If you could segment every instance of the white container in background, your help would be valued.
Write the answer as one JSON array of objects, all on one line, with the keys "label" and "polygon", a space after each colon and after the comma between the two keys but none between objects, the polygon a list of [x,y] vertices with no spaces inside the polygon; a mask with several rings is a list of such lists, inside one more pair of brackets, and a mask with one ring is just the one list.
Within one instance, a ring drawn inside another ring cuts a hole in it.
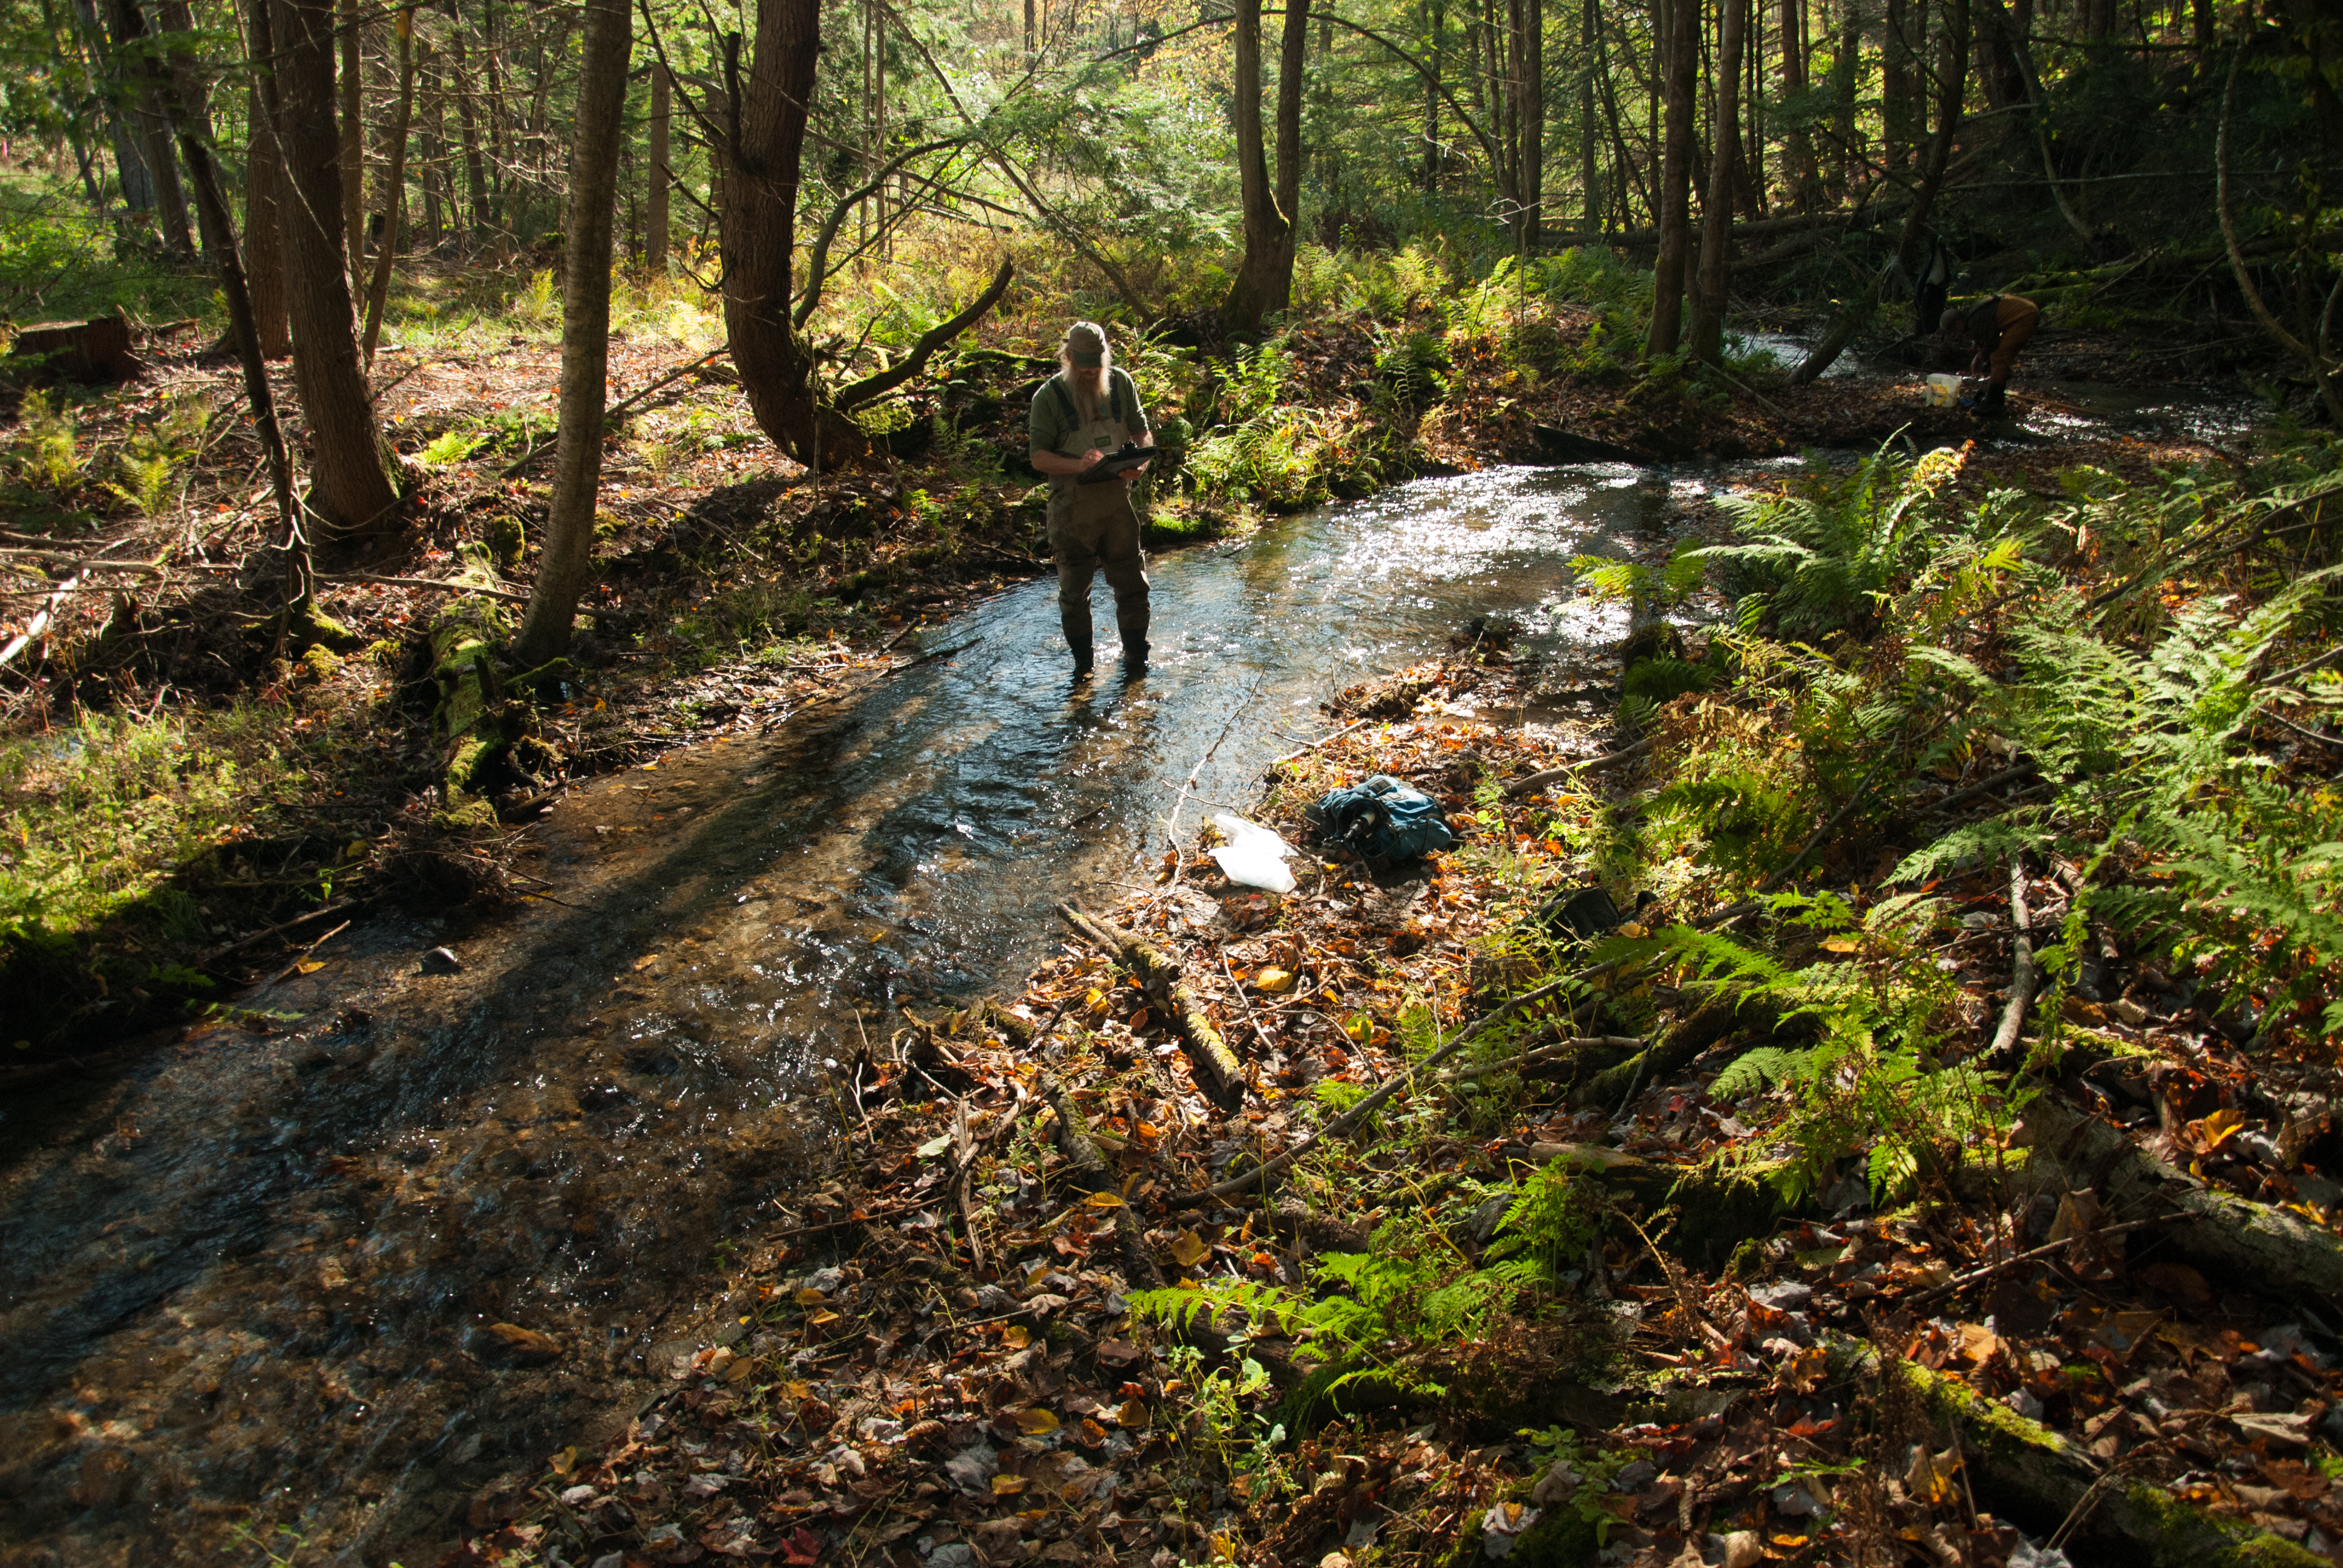
[{"label": "white container in background", "polygon": [[1959,388],[1959,377],[1949,374],[1936,373],[1928,375],[1926,381],[1925,400],[1927,407],[1950,407],[1956,401]]}]

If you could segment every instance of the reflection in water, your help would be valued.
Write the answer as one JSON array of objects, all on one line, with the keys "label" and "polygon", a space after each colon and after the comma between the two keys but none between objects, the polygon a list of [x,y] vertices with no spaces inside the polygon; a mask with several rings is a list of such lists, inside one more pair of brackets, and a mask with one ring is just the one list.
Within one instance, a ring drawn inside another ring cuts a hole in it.
[{"label": "reflection in water", "polygon": [[[617,1408],[670,1307],[702,1292],[719,1240],[755,1204],[821,1176],[827,1134],[819,1111],[799,1109],[818,1068],[882,1035],[900,1000],[1013,982],[1050,940],[1049,902],[1071,890],[1119,891],[1192,769],[1197,799],[1242,800],[1267,759],[1316,730],[1310,707],[1338,687],[1421,657],[1473,613],[1515,612],[1547,643],[1616,633],[1569,603],[1567,558],[1659,524],[1665,483],[1628,469],[1503,470],[1403,486],[1361,504],[1282,523],[1243,547],[1189,551],[1154,563],[1157,665],[1127,683],[1106,648],[1095,682],[1071,684],[1049,581],[1008,591],[944,629],[966,652],[901,676],[843,714],[698,748],[578,791],[533,836],[543,853],[528,864],[566,900],[474,928],[468,913],[374,922],[324,969],[255,1001],[304,1015],[287,1035],[214,1031],[157,1056],[119,1081],[7,1105],[0,1197],[0,1449],[14,1504],[0,1525],[0,1560],[104,1562],[213,1555],[247,1516],[376,1561],[423,1557],[485,1488],[540,1474],[545,1455]],[[417,957],[444,940],[462,955],[462,973],[418,975]]]}]

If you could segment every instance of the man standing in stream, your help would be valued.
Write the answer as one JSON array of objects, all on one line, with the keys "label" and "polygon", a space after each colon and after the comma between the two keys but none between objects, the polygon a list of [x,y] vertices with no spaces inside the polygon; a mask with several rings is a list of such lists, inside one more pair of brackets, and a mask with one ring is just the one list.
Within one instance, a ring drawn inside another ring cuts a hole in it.
[{"label": "man standing in stream", "polygon": [[1081,477],[1127,444],[1152,446],[1150,426],[1131,377],[1114,366],[1102,327],[1080,321],[1068,328],[1061,344],[1059,372],[1042,383],[1032,399],[1029,419],[1031,462],[1050,479],[1047,532],[1057,567],[1061,622],[1079,678],[1093,668],[1091,584],[1101,567],[1114,595],[1126,678],[1140,675],[1148,661],[1149,588],[1140,539],[1140,522],[1130,491],[1146,465],[1137,464],[1088,484]]}]

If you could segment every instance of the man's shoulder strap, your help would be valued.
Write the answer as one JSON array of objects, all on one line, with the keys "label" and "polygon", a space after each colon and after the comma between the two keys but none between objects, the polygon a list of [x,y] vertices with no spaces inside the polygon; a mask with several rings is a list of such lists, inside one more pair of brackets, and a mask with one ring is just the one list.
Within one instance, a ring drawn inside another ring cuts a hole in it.
[{"label": "man's shoulder strap", "polygon": [[1112,416],[1116,423],[1123,423],[1126,418],[1123,388],[1130,379],[1127,373],[1116,367],[1111,369],[1108,379]]},{"label": "man's shoulder strap", "polygon": [[1059,407],[1069,428],[1075,427],[1080,423],[1078,412],[1061,375],[1051,375],[1046,384],[1054,395]]}]

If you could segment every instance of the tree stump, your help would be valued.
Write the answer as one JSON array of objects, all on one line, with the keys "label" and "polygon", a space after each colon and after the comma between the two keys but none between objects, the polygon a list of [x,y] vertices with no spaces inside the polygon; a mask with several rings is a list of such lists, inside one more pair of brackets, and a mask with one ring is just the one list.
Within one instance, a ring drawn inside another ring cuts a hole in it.
[{"label": "tree stump", "polygon": [[127,325],[119,317],[75,321],[55,321],[28,325],[18,331],[12,348],[17,357],[42,357],[49,372],[86,385],[129,379],[140,366],[132,354]]}]

